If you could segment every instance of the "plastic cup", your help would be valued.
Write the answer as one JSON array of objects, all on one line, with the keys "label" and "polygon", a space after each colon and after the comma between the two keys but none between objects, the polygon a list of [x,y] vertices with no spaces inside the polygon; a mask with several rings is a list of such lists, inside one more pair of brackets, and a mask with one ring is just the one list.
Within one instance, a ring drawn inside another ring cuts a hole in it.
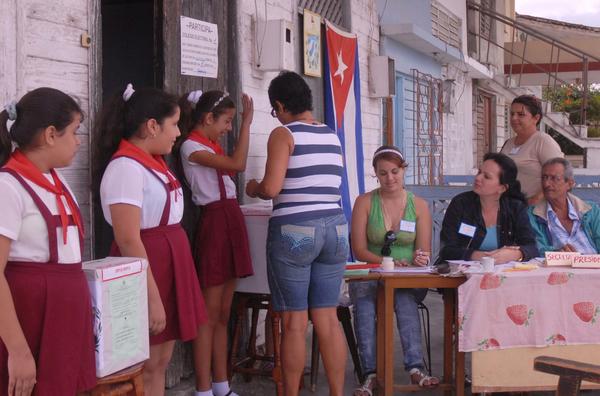
[{"label": "plastic cup", "polygon": [[495,261],[493,257],[490,257],[486,256],[481,258],[481,263],[483,272],[489,273],[490,272],[494,272]]},{"label": "plastic cup", "polygon": [[385,271],[393,271],[394,269],[394,261],[392,257],[386,256],[385,258],[384,256],[381,265],[382,269]]}]

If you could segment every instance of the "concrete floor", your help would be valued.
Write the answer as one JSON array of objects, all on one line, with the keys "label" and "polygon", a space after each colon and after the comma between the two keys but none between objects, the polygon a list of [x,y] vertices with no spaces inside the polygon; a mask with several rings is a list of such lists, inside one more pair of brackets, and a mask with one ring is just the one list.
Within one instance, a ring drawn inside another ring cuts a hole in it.
[{"label": "concrete floor", "polygon": [[[442,325],[443,311],[443,305],[440,293],[429,291],[425,303],[429,309],[431,318],[432,367],[434,375],[441,376],[442,372],[443,329]],[[264,378],[255,378],[250,382],[244,382],[240,375],[233,379],[232,389],[241,396],[264,396],[275,395],[275,385],[271,380]],[[402,361],[402,352],[398,335],[396,333],[394,347],[395,383],[408,383],[408,377],[404,371]],[[320,364],[317,386],[315,392],[305,389],[300,392],[300,396],[328,396],[327,382],[322,365]],[[352,391],[358,386],[354,375],[352,361],[349,355],[346,370],[344,395],[352,395]],[[175,388],[166,391],[167,396],[194,396],[192,380],[183,382]],[[534,392],[528,394],[539,396],[549,396],[555,394],[551,392]],[[307,340],[308,355],[307,368],[310,364],[310,336]],[[584,392],[585,396],[600,395],[599,391]],[[442,391],[427,391],[428,395],[442,395]],[[309,387],[310,378],[305,376],[305,386]],[[469,370],[469,360],[467,354],[467,373]],[[470,389],[467,387],[466,395],[471,395]]]}]

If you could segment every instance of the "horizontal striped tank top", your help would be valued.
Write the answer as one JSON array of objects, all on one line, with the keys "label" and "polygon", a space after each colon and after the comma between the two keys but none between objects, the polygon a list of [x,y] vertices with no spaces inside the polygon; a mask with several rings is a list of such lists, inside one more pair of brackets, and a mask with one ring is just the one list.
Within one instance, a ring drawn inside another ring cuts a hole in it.
[{"label": "horizontal striped tank top", "polygon": [[273,198],[273,212],[270,222],[277,224],[283,224],[296,223],[334,215],[342,214],[340,189],[343,172],[343,161],[340,141],[336,133],[324,124],[308,124],[300,122],[293,122],[283,126],[290,131],[294,142],[294,149],[290,157],[282,189],[277,197]]}]

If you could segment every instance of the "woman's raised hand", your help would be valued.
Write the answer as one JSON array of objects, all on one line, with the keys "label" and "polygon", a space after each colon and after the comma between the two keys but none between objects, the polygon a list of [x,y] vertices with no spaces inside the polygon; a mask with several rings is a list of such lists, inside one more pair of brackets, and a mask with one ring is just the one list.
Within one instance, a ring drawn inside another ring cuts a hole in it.
[{"label": "woman's raised hand", "polygon": [[244,93],[243,95],[242,93],[242,114],[241,112],[242,123],[245,124],[249,125],[252,123],[253,119],[254,110],[253,99],[248,95]]}]

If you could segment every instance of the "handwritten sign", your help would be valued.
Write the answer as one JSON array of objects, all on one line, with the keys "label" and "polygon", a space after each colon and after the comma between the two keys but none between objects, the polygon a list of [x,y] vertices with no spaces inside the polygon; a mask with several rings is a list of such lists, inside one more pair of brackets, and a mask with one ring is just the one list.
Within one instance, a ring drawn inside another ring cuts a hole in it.
[{"label": "handwritten sign", "polygon": [[547,267],[556,266],[572,266],[574,257],[581,255],[577,252],[545,252],[546,264]]},{"label": "handwritten sign", "polygon": [[181,16],[181,74],[185,75],[216,78],[218,70],[218,32],[217,25],[188,17]]},{"label": "handwritten sign", "polygon": [[573,262],[572,266],[578,268],[600,268],[600,254],[591,254],[587,255],[581,255],[573,257]]}]

